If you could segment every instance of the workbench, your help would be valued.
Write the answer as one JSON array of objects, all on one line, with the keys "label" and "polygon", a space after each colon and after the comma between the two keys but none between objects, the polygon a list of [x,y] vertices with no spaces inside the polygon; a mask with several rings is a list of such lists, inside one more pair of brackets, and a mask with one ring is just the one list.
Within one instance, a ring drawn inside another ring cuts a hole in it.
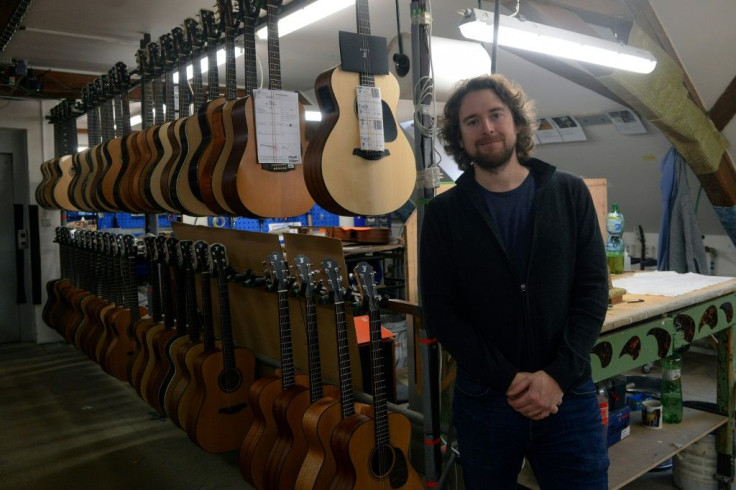
[{"label": "workbench", "polygon": [[[685,407],[681,424],[665,424],[661,430],[651,430],[641,426],[639,419],[632,417],[631,435],[609,448],[609,488],[616,489],[629,483],[712,431],[716,430],[718,457],[719,488],[728,489],[733,476],[734,446],[734,396],[736,365],[734,361],[734,308],[736,304],[736,278],[725,282],[675,296],[625,294],[622,301],[609,308],[600,336],[591,353],[591,363],[594,381],[600,381],[656,361],[678,350],[683,350],[694,341],[713,335],[717,341],[717,357],[718,373],[715,381],[717,391],[716,414]],[[522,475],[521,482],[534,489],[527,476]],[[687,377],[686,366],[682,376]]]}]

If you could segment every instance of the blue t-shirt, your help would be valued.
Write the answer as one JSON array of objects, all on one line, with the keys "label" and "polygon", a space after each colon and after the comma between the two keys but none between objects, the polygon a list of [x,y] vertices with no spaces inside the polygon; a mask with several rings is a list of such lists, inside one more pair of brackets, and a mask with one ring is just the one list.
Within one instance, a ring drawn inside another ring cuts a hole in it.
[{"label": "blue t-shirt", "polygon": [[476,182],[487,209],[499,232],[505,249],[511,260],[518,275],[521,280],[525,280],[531,246],[533,230],[532,212],[535,195],[535,182],[533,176],[530,172],[520,186],[512,190],[504,192],[492,192],[486,189]]}]

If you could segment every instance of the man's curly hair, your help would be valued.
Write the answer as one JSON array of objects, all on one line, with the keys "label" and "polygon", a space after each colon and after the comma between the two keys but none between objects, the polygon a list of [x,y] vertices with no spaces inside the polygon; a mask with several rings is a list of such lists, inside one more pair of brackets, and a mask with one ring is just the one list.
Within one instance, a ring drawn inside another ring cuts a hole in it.
[{"label": "man's curly hair", "polygon": [[536,112],[533,101],[527,99],[526,95],[518,84],[510,81],[502,75],[495,74],[481,76],[466,80],[459,85],[444,107],[444,116],[440,122],[439,134],[446,152],[455,159],[460,169],[464,171],[471,167],[472,160],[460,144],[461,138],[459,115],[459,109],[464,98],[468,93],[480,90],[491,89],[512,112],[517,131],[516,153],[520,161],[529,160],[534,146],[533,136],[537,128],[538,122]]}]

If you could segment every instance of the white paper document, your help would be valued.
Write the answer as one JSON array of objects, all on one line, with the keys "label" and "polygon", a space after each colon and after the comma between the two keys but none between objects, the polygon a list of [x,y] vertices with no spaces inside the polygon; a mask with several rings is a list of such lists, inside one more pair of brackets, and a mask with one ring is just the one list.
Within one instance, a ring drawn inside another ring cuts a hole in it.
[{"label": "white paper document", "polygon": [[673,271],[651,271],[638,273],[630,277],[618,278],[613,277],[613,286],[626,289],[628,294],[645,295],[676,296],[724,282],[731,281],[731,277],[701,275],[694,273],[681,274]]},{"label": "white paper document", "polygon": [[296,92],[264,89],[253,90],[258,162],[262,164],[301,164],[300,116],[299,111],[298,96]]},{"label": "white paper document", "polygon": [[376,87],[372,87],[359,85],[357,88],[357,103],[361,146],[361,150],[368,151],[384,151],[384,139],[382,107],[380,89]]}]

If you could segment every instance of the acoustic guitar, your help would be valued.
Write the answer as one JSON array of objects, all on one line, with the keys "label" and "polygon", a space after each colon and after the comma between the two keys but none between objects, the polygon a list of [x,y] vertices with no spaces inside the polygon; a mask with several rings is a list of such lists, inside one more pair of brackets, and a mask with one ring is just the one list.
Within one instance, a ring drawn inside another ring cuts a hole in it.
[{"label": "acoustic guitar", "polygon": [[265,466],[273,447],[278,434],[279,426],[275,418],[274,405],[276,398],[285,392],[294,393],[305,390],[308,385],[308,377],[296,374],[294,366],[289,309],[289,292],[293,281],[280,251],[273,251],[267,258],[265,262],[270,280],[270,289],[277,293],[280,356],[280,373],[258,379],[251,388],[248,395],[248,400],[253,413],[253,422],[243,442],[239,456],[239,466],[243,477],[257,488],[265,488]]},{"label": "acoustic guitar", "polygon": [[102,75],[100,89],[102,93],[100,110],[101,122],[101,127],[103,142],[96,147],[96,165],[86,184],[85,194],[89,196],[89,199],[97,210],[108,212],[113,212],[117,210],[117,204],[111,194],[105,195],[104,190],[101,186],[102,179],[116,161],[121,158],[121,138],[115,138],[114,108],[115,88],[117,74],[114,66],[106,75]]},{"label": "acoustic guitar", "polygon": [[228,268],[227,253],[224,245],[215,242],[210,248],[213,263],[217,273],[218,292],[220,311],[222,345],[221,349],[207,353],[203,353],[195,363],[194,373],[198,387],[203,388],[195,393],[188,415],[187,432],[191,440],[204,450],[213,453],[231,451],[240,447],[251,424],[253,413],[248,409],[248,392],[255,378],[255,356],[248,350],[234,345],[231,320],[228,287]]},{"label": "acoustic guitar", "polygon": [[343,279],[340,274],[339,267],[334,259],[326,258],[321,265],[334,304],[339,384],[339,396],[322,398],[313,403],[304,414],[302,425],[305,439],[308,449],[296,479],[294,488],[300,490],[319,490],[328,488],[336,472],[336,459],[330,442],[332,432],[342,420],[351,417],[364,421],[370,420],[362,413],[370,413],[369,406],[354,401],[354,397],[345,311]]},{"label": "acoustic guitar", "polygon": [[[373,75],[370,64],[370,52],[366,42],[361,49],[364,71],[360,73],[345,72],[340,65],[323,73],[316,80],[315,91],[322,116],[322,121],[310,144],[305,156],[304,172],[309,191],[319,205],[330,212],[340,215],[381,215],[390,213],[405,204],[411,195],[415,185],[416,173],[412,148],[395,120],[394,112],[399,98],[399,86],[392,74]],[[359,87],[380,90],[382,119],[373,122],[383,131],[384,150],[361,149],[361,136],[356,94]],[[360,36],[370,35],[370,22],[368,0],[356,0],[357,31]]]},{"label": "acoustic guitar", "polygon": [[[204,39],[206,38],[209,67],[207,71],[217,70],[216,56],[219,33],[217,29],[213,11],[201,9],[200,13],[202,24],[202,36],[192,33],[191,40],[193,44],[194,100],[194,109],[197,114],[188,118],[184,126],[184,130],[187,143],[187,151],[182,160],[177,163],[176,171],[173,177],[171,192],[183,213],[192,216],[207,216],[214,214],[199,197],[199,185],[195,185],[199,176],[198,169],[198,162],[210,138],[210,130],[207,120],[207,109],[208,105],[204,100],[204,94],[201,88],[201,70],[199,62],[199,56]],[[219,83],[215,77],[216,71],[212,71],[208,76],[209,85],[208,90],[210,98],[216,98],[219,93]],[[197,24],[190,24],[189,28],[195,28]]]},{"label": "acoustic guitar", "polygon": [[[121,142],[120,149],[120,159],[114,160],[107,172],[103,175],[101,185],[102,193],[115,204],[118,211],[132,211],[129,204],[131,200],[127,191],[123,189],[122,177],[133,162],[137,161],[139,156],[136,144],[137,134],[132,132],[130,117],[130,106],[129,95],[130,77],[125,63],[119,62],[116,65],[116,78],[117,92],[119,92],[119,103],[116,97],[116,104],[115,119],[116,131],[120,131]],[[144,62],[140,59],[139,64]]]},{"label": "acoustic guitar", "polygon": [[[304,109],[302,105],[298,104],[299,117],[289,124],[299,127],[299,139],[301,147],[300,162],[271,162],[266,157],[280,146],[278,130],[273,135],[274,143],[258,142],[256,127],[257,120],[253,95],[246,100],[246,125],[248,129],[248,140],[236,174],[236,184],[239,198],[244,207],[253,215],[259,217],[291,217],[306,213],[314,206],[314,200],[310,195],[304,180],[304,167],[302,163],[307,145],[305,135]],[[281,79],[278,28],[278,10],[282,0],[269,0],[267,7],[269,76],[269,91],[281,91]],[[270,116],[272,120],[277,119],[275,109]],[[273,110],[273,103],[269,105]]]},{"label": "acoustic guitar", "polygon": [[[212,307],[211,280],[211,257],[208,244],[201,240],[194,243],[195,255],[197,259],[197,267],[200,274],[201,318],[202,323],[201,327],[202,341],[193,345],[186,354],[185,363],[188,376],[188,382],[177,402],[177,414],[173,419],[183,430],[187,431],[187,420],[194,396],[202,387],[197,386],[197,377],[194,373],[196,369],[200,369],[201,364],[198,360],[220,351],[221,344],[215,340]],[[203,375],[198,377],[203,380]]]},{"label": "acoustic guitar", "polygon": [[[158,209],[171,213],[179,212],[163,195],[161,182],[164,171],[170,162],[178,158],[181,153],[181,143],[177,134],[176,116],[174,108],[175,104],[174,81],[174,72],[178,64],[178,42],[174,42],[174,35],[183,36],[183,30],[178,27],[170,33],[160,37],[160,43],[162,47],[162,53],[164,78],[163,95],[159,94],[163,104],[157,105],[156,110],[163,111],[164,99],[166,108],[164,116],[165,122],[158,127],[158,136],[162,149],[160,157],[144,170],[142,179],[143,191],[149,201]],[[185,102],[188,106],[187,96],[180,100],[180,108]],[[184,87],[185,70],[180,87]],[[184,95],[183,89],[179,97]]]},{"label": "acoustic guitar", "polygon": [[62,102],[62,118],[63,124],[67,127],[66,132],[67,136],[66,138],[67,144],[65,149],[66,153],[58,160],[58,167],[60,178],[55,182],[53,194],[55,201],[59,204],[61,208],[70,211],[78,211],[78,208],[73,205],[69,197],[69,192],[71,181],[74,176],[73,159],[73,153],[77,151],[77,141],[76,118],[73,114],[70,101],[66,100]]},{"label": "acoustic guitar", "polygon": [[127,270],[123,271],[125,293],[124,298],[124,308],[117,316],[115,320],[116,330],[114,338],[110,343],[104,355],[108,367],[109,373],[118,379],[127,382],[129,374],[129,365],[136,349],[135,329],[141,318],[148,314],[147,308],[139,306],[135,270],[137,248],[134,237],[130,235],[124,235],[124,249],[125,259],[123,263]]},{"label": "acoustic guitar", "polygon": [[307,410],[327,394],[333,401],[339,398],[338,387],[330,385],[323,387],[314,288],[310,260],[306,255],[300,254],[293,259],[304,297],[305,303],[308,362],[309,389],[296,385],[284,390],[274,401],[273,408],[274,417],[278,428],[276,441],[266,462],[265,487],[276,490],[283,488],[294,488],[301,467],[307,452],[308,446],[302,427],[304,417]]},{"label": "acoustic guitar", "polygon": [[221,160],[226,163],[233,144],[232,138],[234,135],[231,124],[227,131],[225,125],[229,117],[232,124],[231,112],[225,113],[225,106],[230,111],[232,106],[231,102],[236,98],[235,49],[235,37],[240,21],[240,16],[234,17],[232,4],[230,0],[218,0],[217,4],[220,17],[220,30],[225,32],[225,84],[226,90],[225,97],[219,97],[209,102],[208,107],[208,124],[210,131],[210,140],[203,152],[197,167],[199,176],[196,182],[201,200],[217,215],[232,215],[237,214],[217,197],[218,191],[217,187],[221,185],[222,165]]},{"label": "acoustic guitar", "polygon": [[156,236],[149,235],[144,237],[144,245],[146,257],[146,261],[149,269],[149,276],[148,280],[150,296],[149,310],[150,314],[142,318],[135,326],[134,335],[136,343],[135,349],[131,360],[128,367],[129,374],[128,375],[129,382],[136,391],[140,393],[140,386],[143,373],[148,361],[146,354],[146,337],[150,329],[155,325],[160,325],[162,321],[161,304],[161,297],[156,245]]},{"label": "acoustic guitar", "polygon": [[[197,35],[197,23],[192,18],[185,20],[186,31],[179,26],[171,30],[174,49],[176,54],[178,78],[178,117],[168,129],[168,135],[172,145],[172,153],[168,159],[164,158],[157,165],[152,174],[152,185],[158,185],[159,192],[151,191],[163,200],[165,209],[172,209],[179,213],[182,207],[175,195],[175,178],[188,151],[188,145],[185,132],[185,126],[190,114],[190,103],[192,96],[187,79],[187,65],[192,57],[192,41]],[[201,83],[201,68],[197,63],[193,63],[195,93],[202,90]]]},{"label": "acoustic guitar", "polygon": [[379,304],[373,269],[367,262],[360,262],[356,267],[354,273],[364,301],[368,305],[370,321],[370,352],[373,389],[373,417],[366,420],[361,417],[347,417],[334,429],[331,442],[337,465],[337,471],[330,488],[381,489],[385,488],[418,489],[423,488],[422,481],[407,459],[407,452],[411,436],[411,424],[404,415],[388,412],[386,388],[384,379],[381,343],[381,325]]},{"label": "acoustic guitar", "polygon": [[73,154],[74,175],[70,184],[69,195],[72,204],[81,210],[89,212],[93,210],[93,206],[85,197],[83,192],[85,187],[86,180],[94,170],[90,164],[89,155],[91,150],[94,133],[94,113],[91,109],[88,90],[84,87],[82,93],[82,100],[81,105],[82,111],[87,114],[88,138],[90,140],[89,147],[82,151],[77,152]]}]

